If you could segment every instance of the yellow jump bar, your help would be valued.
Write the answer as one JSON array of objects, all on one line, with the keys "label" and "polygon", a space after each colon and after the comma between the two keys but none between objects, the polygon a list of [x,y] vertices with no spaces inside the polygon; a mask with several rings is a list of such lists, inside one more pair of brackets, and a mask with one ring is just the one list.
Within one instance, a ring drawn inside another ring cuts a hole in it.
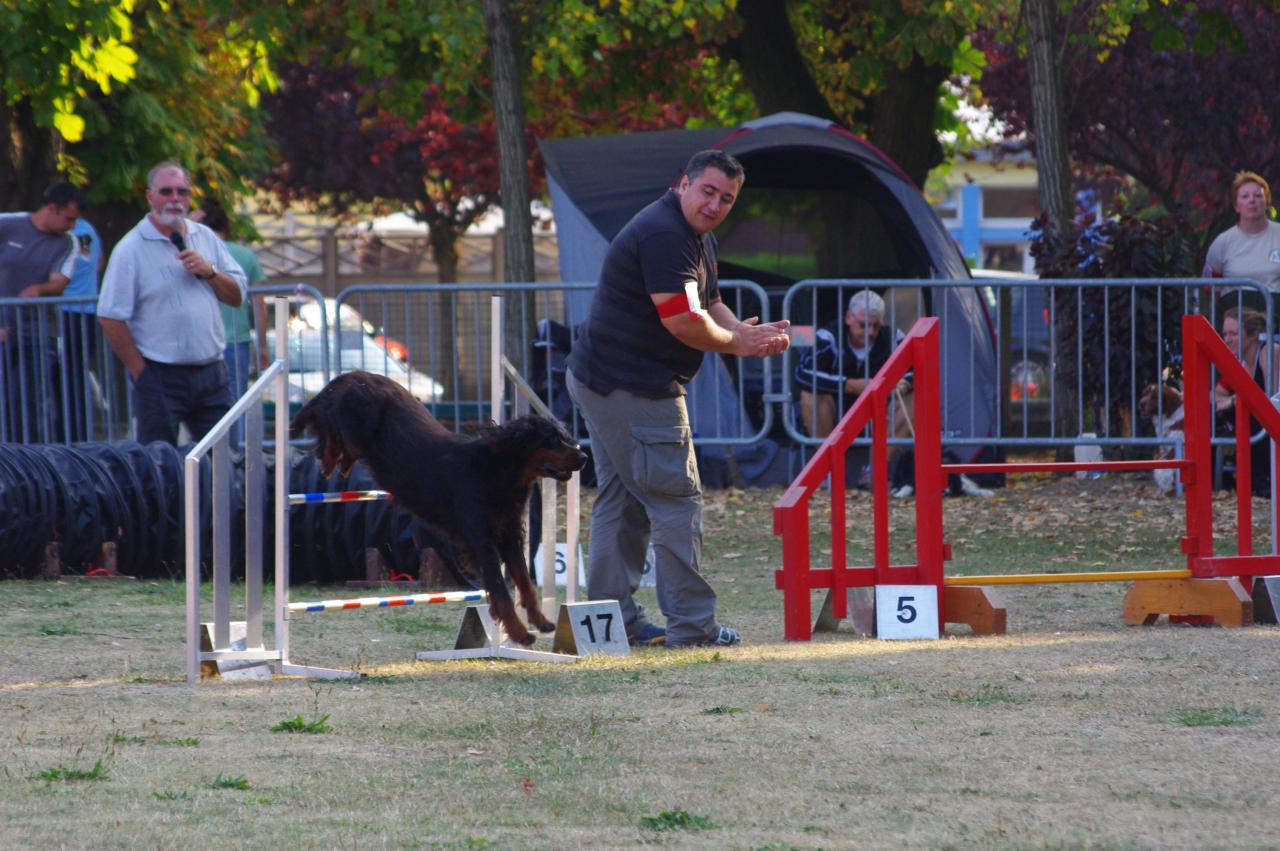
[{"label": "yellow jump bar", "polygon": [[1120,582],[1127,581],[1183,579],[1192,578],[1192,571],[1185,569],[1173,569],[1169,570],[1121,571],[1066,573],[1015,574],[944,577],[944,585],[960,586],[1047,584],[1086,582]]}]

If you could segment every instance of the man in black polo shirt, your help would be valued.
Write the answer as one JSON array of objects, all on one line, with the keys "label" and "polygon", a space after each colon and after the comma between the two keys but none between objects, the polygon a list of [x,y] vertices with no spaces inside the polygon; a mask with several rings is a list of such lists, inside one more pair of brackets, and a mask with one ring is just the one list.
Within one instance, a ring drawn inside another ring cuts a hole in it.
[{"label": "man in black polo shirt", "polygon": [[[693,156],[675,188],[639,212],[614,239],[607,254],[589,315],[568,359],[567,386],[591,432],[598,487],[592,518],[588,589],[591,599],[618,599],[632,644],[652,644],[665,637],[667,647],[738,644],[738,632],[716,621],[716,594],[699,572],[702,498],[683,388],[694,377],[706,352],[765,357],[787,350],[786,321],[760,325],[755,317],[741,322],[721,300],[718,292],[716,244],[711,232],[729,214],[743,184],[743,166],[722,151],[703,151]],[[632,595],[639,584],[650,541],[655,552],[658,601],[667,623],[665,630],[649,622]]]}]

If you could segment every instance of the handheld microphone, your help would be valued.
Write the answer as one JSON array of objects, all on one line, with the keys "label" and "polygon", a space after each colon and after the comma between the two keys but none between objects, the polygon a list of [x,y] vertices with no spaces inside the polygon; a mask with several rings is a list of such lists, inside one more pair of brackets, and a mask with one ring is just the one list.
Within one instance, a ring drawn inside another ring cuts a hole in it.
[{"label": "handheld microphone", "polygon": [[170,233],[169,238],[170,240],[180,253],[186,249],[185,242],[181,233],[176,230]]}]

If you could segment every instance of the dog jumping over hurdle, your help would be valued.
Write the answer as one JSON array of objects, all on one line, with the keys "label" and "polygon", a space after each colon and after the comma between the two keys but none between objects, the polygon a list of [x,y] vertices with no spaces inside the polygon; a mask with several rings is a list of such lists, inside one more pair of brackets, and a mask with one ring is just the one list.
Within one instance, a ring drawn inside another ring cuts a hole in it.
[{"label": "dog jumping over hurdle", "polygon": [[564,482],[585,465],[588,457],[557,422],[532,414],[501,426],[485,425],[472,435],[458,435],[445,428],[407,390],[385,376],[355,370],[336,377],[308,402],[291,422],[291,436],[298,437],[308,430],[319,440],[315,452],[326,478],[336,468],[346,475],[357,461],[365,461],[379,487],[392,493],[392,501],[443,533],[452,545],[460,562],[480,576],[490,601],[490,612],[512,640],[527,646],[536,639],[520,621],[500,568],[504,562],[531,627],[548,634],[555,625],[542,613],[525,558],[524,510],[534,481],[545,476]]}]

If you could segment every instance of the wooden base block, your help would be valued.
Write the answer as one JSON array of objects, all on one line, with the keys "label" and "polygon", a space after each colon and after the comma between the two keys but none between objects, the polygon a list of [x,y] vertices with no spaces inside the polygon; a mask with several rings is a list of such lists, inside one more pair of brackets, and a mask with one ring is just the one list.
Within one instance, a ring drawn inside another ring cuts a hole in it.
[{"label": "wooden base block", "polygon": [[82,565],[87,571],[82,574],[74,573],[68,574],[63,571],[64,565],[61,559],[59,543],[52,541],[45,545],[43,573],[44,578],[55,581],[74,579],[110,579],[135,580],[133,576],[117,574],[117,542],[109,541],[103,543],[100,556],[92,564]]},{"label": "wooden base block", "polygon": [[1007,613],[1003,602],[991,588],[982,586],[944,586],[944,615],[947,623],[968,624],[976,635],[1001,635],[1007,633]]},{"label": "wooden base block", "polygon": [[1226,627],[1241,627],[1253,622],[1253,602],[1237,578],[1147,580],[1135,582],[1126,594],[1124,604],[1124,618],[1127,625],[1153,625],[1161,615],[1198,615],[1211,616],[1215,624]]},{"label": "wooden base block", "polygon": [[463,589],[469,587],[459,583],[451,570],[447,567],[442,558],[435,549],[428,547],[420,550],[420,582],[423,590],[448,590]]}]

